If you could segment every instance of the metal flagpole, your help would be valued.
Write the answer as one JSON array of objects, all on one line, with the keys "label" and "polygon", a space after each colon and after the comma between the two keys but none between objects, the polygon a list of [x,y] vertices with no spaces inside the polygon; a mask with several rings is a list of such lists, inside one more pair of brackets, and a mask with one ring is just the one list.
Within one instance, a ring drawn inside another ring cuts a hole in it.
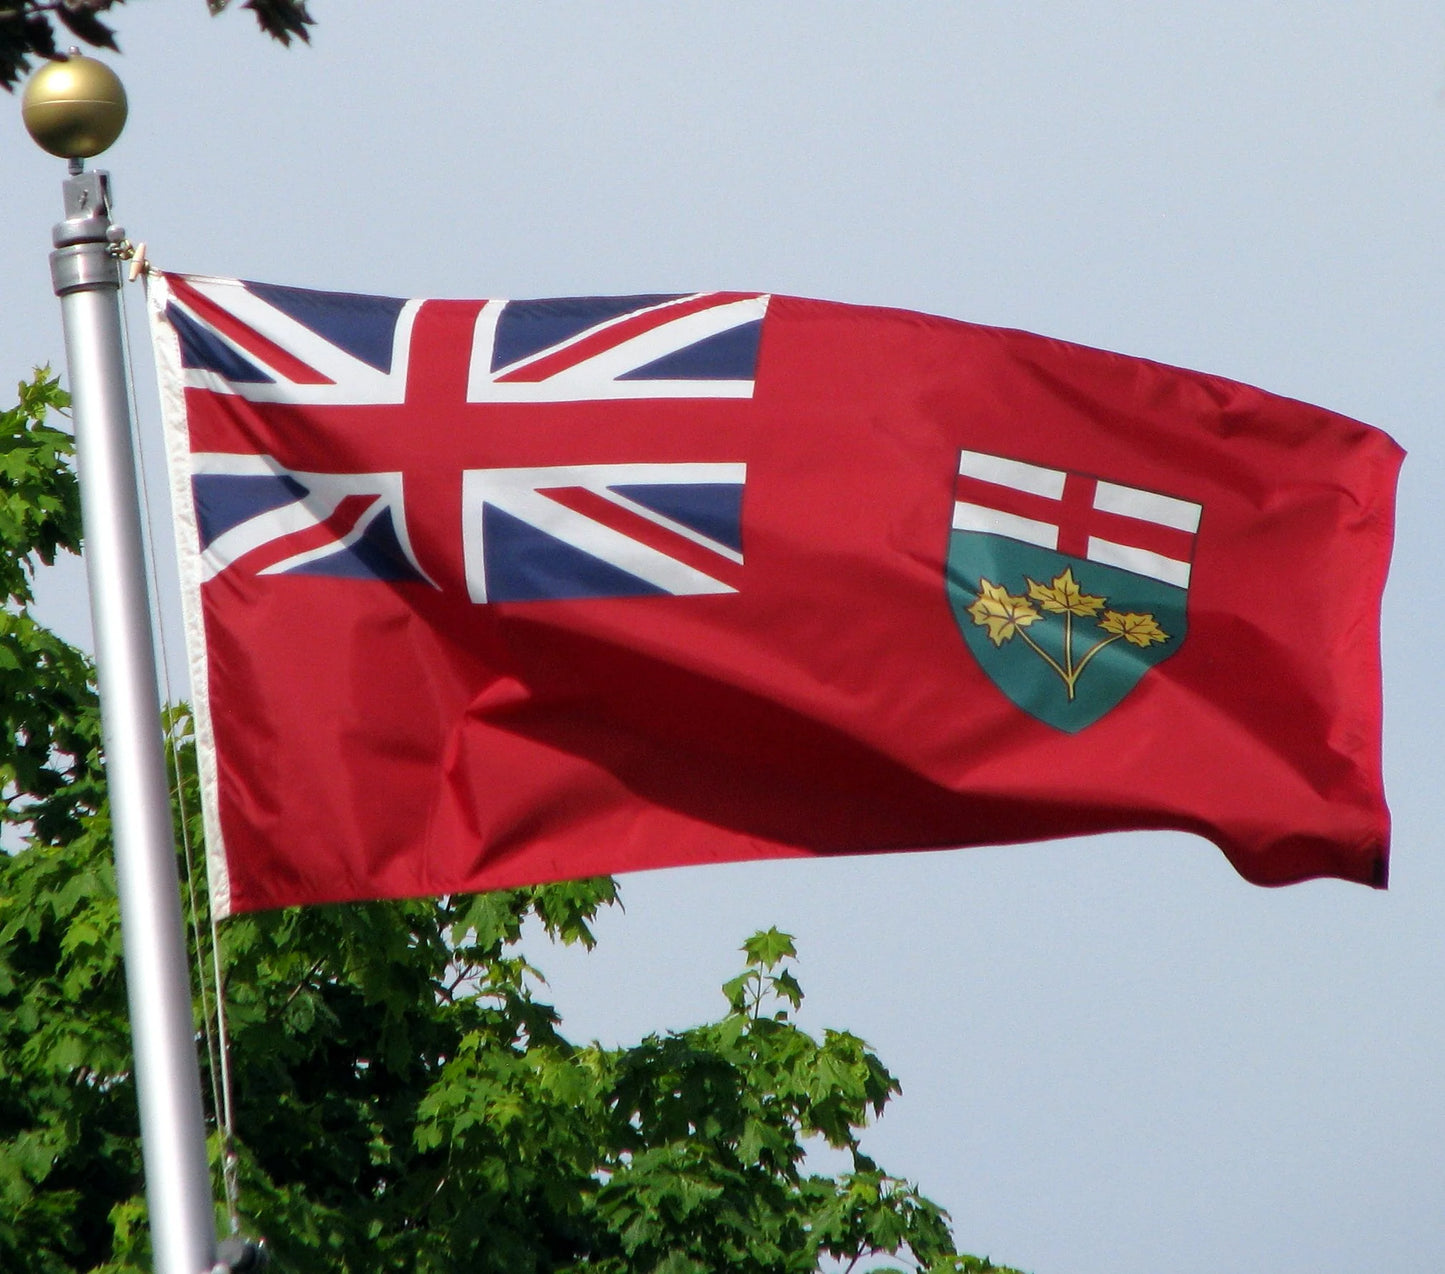
[{"label": "metal flagpole", "polygon": [[43,69],[26,88],[24,122],[42,148],[71,159],[71,175],[63,186],[65,219],[55,227],[51,277],[62,308],[82,499],[85,551],[93,619],[147,1197],[156,1274],[206,1274],[217,1269],[217,1245],[187,964],[145,575],[121,325],[120,264],[111,248],[125,236],[111,221],[107,174],[83,171],[83,159],[104,149],[118,136],[125,117],[125,95],[113,73],[96,61],[74,56]]}]

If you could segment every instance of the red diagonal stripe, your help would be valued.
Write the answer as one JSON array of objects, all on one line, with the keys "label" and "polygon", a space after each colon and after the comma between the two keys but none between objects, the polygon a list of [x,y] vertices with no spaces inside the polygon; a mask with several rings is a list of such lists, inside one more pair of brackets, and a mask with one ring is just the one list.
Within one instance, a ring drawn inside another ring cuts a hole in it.
[{"label": "red diagonal stripe", "polygon": [[334,381],[245,324],[218,304],[179,278],[168,276],[170,291],[201,319],[242,347],[293,383],[315,385],[330,384]]},{"label": "red diagonal stripe", "polygon": [[354,528],[357,522],[381,497],[359,493],[345,496],[330,516],[318,525],[272,539],[245,554],[220,574],[224,575],[231,569],[242,566],[247,574],[254,575],[296,554],[318,548],[330,543],[339,547],[339,541]]},{"label": "red diagonal stripe", "polygon": [[762,294],[744,293],[709,293],[692,298],[666,304],[623,319],[554,353],[517,370],[495,377],[498,383],[535,383],[566,370],[592,356],[610,349],[633,337],[663,325],[672,320],[736,300],[751,298]]},{"label": "red diagonal stripe", "polygon": [[1070,473],[1062,502],[961,474],[956,482],[956,499],[1060,527],[1059,552],[1085,558],[1088,538],[1095,537],[1188,563],[1193,557],[1194,534],[1144,520],[1099,510],[1091,507],[1097,480]]},{"label": "red diagonal stripe", "polygon": [[565,507],[708,575],[733,588],[739,587],[741,567],[733,561],[623,508],[592,491],[581,487],[542,488],[541,493]]}]

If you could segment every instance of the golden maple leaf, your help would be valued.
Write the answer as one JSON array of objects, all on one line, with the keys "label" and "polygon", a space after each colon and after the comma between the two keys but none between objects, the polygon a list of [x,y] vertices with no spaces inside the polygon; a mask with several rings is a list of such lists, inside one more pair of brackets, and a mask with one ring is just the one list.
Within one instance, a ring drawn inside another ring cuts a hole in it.
[{"label": "golden maple leaf", "polygon": [[1152,613],[1120,613],[1116,611],[1107,611],[1099,626],[1104,630],[1141,648],[1146,648],[1153,643],[1163,643],[1169,639],[1160,627]]},{"label": "golden maple leaf", "polygon": [[1055,577],[1051,584],[1046,586],[1031,579],[1027,580],[1030,597],[1041,604],[1045,610],[1051,613],[1088,617],[1096,615],[1106,602],[1106,597],[1084,594],[1073,576],[1071,568],[1067,568],[1064,573]]},{"label": "golden maple leaf", "polygon": [[993,584],[985,578],[981,578],[978,599],[967,609],[976,624],[987,627],[989,639],[997,646],[1012,638],[1018,631],[1042,618],[1026,598],[1009,594],[1003,586]]}]

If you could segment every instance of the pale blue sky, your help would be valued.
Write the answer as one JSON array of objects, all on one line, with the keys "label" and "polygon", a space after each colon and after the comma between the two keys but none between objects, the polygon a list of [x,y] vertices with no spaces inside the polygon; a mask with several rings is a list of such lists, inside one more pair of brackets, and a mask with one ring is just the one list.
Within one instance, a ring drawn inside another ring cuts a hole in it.
[{"label": "pale blue sky", "polygon": [[[1143,834],[1014,848],[666,872],[629,878],[592,956],[537,952],[573,1033],[613,1041],[715,1015],[745,935],[773,922],[798,935],[808,1023],[852,1028],[874,1044],[906,1088],[866,1144],[950,1209],[963,1245],[1043,1274],[1203,1274],[1445,1270],[1445,964],[1441,759],[1445,458],[1441,301],[1445,288],[1445,9],[1422,3],[712,3],[313,2],[321,24],[311,50],[272,47],[240,10],[210,21],[201,0],[171,0],[118,11],[132,122],[110,155],[120,218],[163,267],[396,295],[556,295],[730,286],[896,305],[1044,333],[1239,378],[1379,424],[1406,446],[1395,565],[1385,610],[1387,788],[1397,823],[1390,892],[1322,881],[1272,892],[1245,885],[1213,847],[1185,835]],[[10,374],[63,355],[45,259],[64,167],[31,146],[12,102],[3,142],[0,231],[7,248],[0,355]],[[153,465],[158,454],[146,338],[134,296],[137,379]],[[85,631],[74,571],[50,586],[49,611],[69,633]]]}]

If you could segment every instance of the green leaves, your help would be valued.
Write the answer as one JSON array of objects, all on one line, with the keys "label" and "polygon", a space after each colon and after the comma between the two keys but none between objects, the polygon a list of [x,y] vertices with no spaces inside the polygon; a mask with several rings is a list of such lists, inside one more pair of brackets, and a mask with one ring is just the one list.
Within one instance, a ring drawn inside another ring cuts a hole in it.
[{"label": "green leaves", "polygon": [[[913,1266],[956,1257],[944,1214],[911,1184],[883,1173],[861,1150],[860,1135],[899,1085],[863,1041],[848,1032],[827,1031],[819,1042],[791,1020],[804,992],[788,966],[797,953],[791,936],[772,929],[752,936],[742,947],[749,966],[723,987],[731,1010],[721,1022],[649,1039],[613,1055],[608,1103],[619,1153],[606,1165],[606,1182],[596,1196],[597,1214],[621,1244],[621,1256],[610,1262],[595,1259],[588,1268],[618,1271],[688,1268],[785,1272],[815,1270],[826,1256],[856,1262],[876,1254],[901,1255]],[[808,1173],[807,1148],[818,1140],[850,1154],[854,1168],[836,1179]]]},{"label": "green leaves", "polygon": [[755,934],[744,943],[742,949],[748,958],[749,965],[769,969],[775,968],[784,959],[796,958],[797,954],[792,936],[781,932],[774,927]]},{"label": "green leaves", "polygon": [[0,830],[7,824],[27,828],[44,844],[59,844],[79,834],[83,817],[99,807],[99,725],[90,660],[40,625],[28,614],[36,568],[53,563],[59,551],[79,552],[81,529],[78,485],[71,464],[71,436],[48,423],[49,414],[67,407],[69,398],[46,368],[18,386],[18,406],[0,413],[0,617],[0,786]]},{"label": "green leaves", "polygon": [[69,396],[45,367],[18,386],[18,406],[0,413],[0,589],[11,602],[26,603],[32,600],[31,585],[37,559],[47,565],[53,562],[59,548],[78,553],[81,533],[78,484],[69,463],[74,447],[69,435],[47,423],[48,412],[69,407]]},{"label": "green leaves", "polygon": [[[954,1251],[943,1213],[910,1183],[884,1172],[863,1153],[859,1137],[898,1084],[861,1039],[840,1030],[813,1037],[791,1019],[791,1001],[767,991],[770,1013],[730,1012],[721,1020],[610,1050],[568,1042],[517,953],[514,920],[537,902],[512,895],[292,911],[237,918],[225,927],[244,1209],[249,1233],[266,1235],[281,1267],[303,1274],[343,1271],[553,1271],[561,1273],[693,1270],[788,1274],[819,1269],[822,1262],[896,1258],[908,1267],[971,1270]],[[55,1271],[144,1268],[143,1230],[135,1230],[140,1185],[120,1000],[115,911],[100,879],[102,844],[90,839],[73,863],[36,848],[1,863],[0,947],[9,979],[0,984],[0,1119],[17,1131],[0,1151],[0,1268],[36,1242]],[[803,995],[777,937],[760,936],[762,957],[743,976],[782,978]],[[501,932],[456,986],[458,955],[441,936]],[[823,1140],[849,1154],[853,1168],[833,1178],[808,1169],[808,1146]],[[71,1186],[103,1168],[108,1186]],[[85,1217],[109,1214],[107,1225],[81,1230]],[[86,1144],[92,1127],[106,1129],[102,1145]]]},{"label": "green leaves", "polygon": [[[769,1001],[781,1002],[795,1011],[802,1003],[802,990],[793,975],[786,969],[774,972],[785,960],[795,958],[796,954],[793,937],[774,928],[756,933],[741,948],[748,959],[748,967],[736,977],[724,984],[723,991],[733,1012],[759,1018]],[[775,1005],[777,1019],[785,1019],[787,1011]]]}]

